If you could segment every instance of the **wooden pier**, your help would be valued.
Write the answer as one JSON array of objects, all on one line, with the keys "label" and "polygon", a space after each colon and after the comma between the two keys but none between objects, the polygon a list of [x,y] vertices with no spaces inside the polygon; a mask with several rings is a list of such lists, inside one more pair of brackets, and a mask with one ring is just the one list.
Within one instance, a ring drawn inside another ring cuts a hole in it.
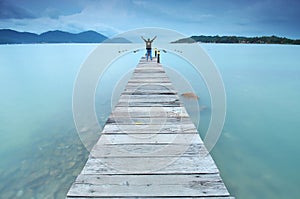
[{"label": "wooden pier", "polygon": [[230,195],[220,177],[218,169],[205,147],[196,129],[173,87],[162,66],[154,60],[148,62],[143,57],[135,70],[124,91],[121,95],[118,103],[107,121],[100,138],[92,150],[84,168],[71,187],[67,195],[67,199],[78,198],[177,198],[208,198],[233,199]]}]

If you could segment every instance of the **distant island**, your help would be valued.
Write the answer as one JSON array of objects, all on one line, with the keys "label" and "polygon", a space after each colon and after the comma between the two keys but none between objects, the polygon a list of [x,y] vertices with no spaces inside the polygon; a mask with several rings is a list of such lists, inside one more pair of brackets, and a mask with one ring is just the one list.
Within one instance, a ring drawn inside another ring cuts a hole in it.
[{"label": "distant island", "polygon": [[193,43],[197,42],[206,43],[236,43],[257,44],[285,44],[300,45],[300,40],[298,39],[296,40],[290,39],[283,37],[271,36],[253,37],[249,37],[229,36],[206,36],[202,35],[200,36],[193,36],[188,38],[184,38],[173,42],[171,43]]},{"label": "distant island", "polygon": [[19,32],[14,30],[8,29],[1,29],[0,32],[0,44],[25,44],[48,43],[100,43],[108,39],[107,37],[101,34],[94,31],[87,31],[76,34],[71,33],[57,30],[53,31],[49,31],[41,34],[37,34],[28,32]]}]

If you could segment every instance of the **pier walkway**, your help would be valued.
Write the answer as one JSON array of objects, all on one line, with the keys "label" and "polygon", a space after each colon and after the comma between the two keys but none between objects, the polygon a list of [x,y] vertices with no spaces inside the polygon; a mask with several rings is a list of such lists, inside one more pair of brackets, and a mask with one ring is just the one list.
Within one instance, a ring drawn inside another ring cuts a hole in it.
[{"label": "pier walkway", "polygon": [[176,198],[206,198],[233,199],[230,195],[220,177],[218,169],[205,147],[185,108],[179,99],[177,92],[173,87],[162,66],[154,61],[147,62],[143,57],[139,63],[108,120],[98,141],[92,150],[86,164],[67,194],[67,199],[80,198]]}]

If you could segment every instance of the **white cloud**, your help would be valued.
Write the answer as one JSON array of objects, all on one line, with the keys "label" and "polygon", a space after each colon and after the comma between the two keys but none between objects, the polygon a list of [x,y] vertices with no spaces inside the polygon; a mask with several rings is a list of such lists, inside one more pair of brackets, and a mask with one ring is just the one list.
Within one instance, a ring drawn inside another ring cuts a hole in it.
[{"label": "white cloud", "polygon": [[[109,6],[102,7],[103,4],[99,5],[92,5],[88,6],[79,13],[65,16],[63,15],[59,16],[55,13],[57,11],[49,10],[50,14],[51,12],[55,12],[50,15],[48,13],[43,17],[31,19],[6,19],[0,21],[0,26],[2,27],[14,29],[20,31],[26,31],[31,32],[40,33],[51,30],[60,30],[73,32],[75,33],[88,30],[94,30],[106,35],[110,36],[117,33],[121,32],[121,30],[117,28],[119,24],[117,23],[119,19],[120,15],[113,13],[113,8],[107,9]],[[121,15],[122,19],[124,20],[128,17],[124,11]]]},{"label": "white cloud", "polygon": [[[175,1],[158,1],[154,0],[150,1],[138,0],[113,0],[109,1],[93,0],[87,0],[72,14],[60,13],[63,10],[48,9],[44,10],[43,17],[39,18],[17,19],[6,19],[0,20],[0,27],[15,29],[21,31],[27,31],[40,33],[50,30],[60,30],[72,32],[79,32],[89,30],[94,30],[108,36],[112,36],[119,33],[133,29],[147,27],[157,27],[173,29],[189,35],[194,34],[230,34],[234,35],[238,34],[247,35],[247,32],[253,34],[267,34],[266,27],[273,30],[277,30],[273,23],[276,17],[267,13],[278,11],[276,10],[265,12],[265,8],[269,1],[261,3],[259,2],[250,4],[245,2],[237,5],[229,2],[224,2],[214,8],[213,4],[208,2],[190,1],[185,2]],[[294,28],[298,33],[298,28]],[[271,33],[276,35],[276,32]]]}]

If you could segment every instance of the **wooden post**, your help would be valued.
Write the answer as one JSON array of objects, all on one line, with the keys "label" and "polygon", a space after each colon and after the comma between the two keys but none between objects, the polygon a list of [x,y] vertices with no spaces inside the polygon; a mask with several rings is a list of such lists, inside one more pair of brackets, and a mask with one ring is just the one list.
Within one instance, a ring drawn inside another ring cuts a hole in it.
[{"label": "wooden post", "polygon": [[157,54],[157,63],[160,63],[160,51],[158,49]]},{"label": "wooden post", "polygon": [[157,57],[157,48],[154,49],[155,53],[155,57]]}]

